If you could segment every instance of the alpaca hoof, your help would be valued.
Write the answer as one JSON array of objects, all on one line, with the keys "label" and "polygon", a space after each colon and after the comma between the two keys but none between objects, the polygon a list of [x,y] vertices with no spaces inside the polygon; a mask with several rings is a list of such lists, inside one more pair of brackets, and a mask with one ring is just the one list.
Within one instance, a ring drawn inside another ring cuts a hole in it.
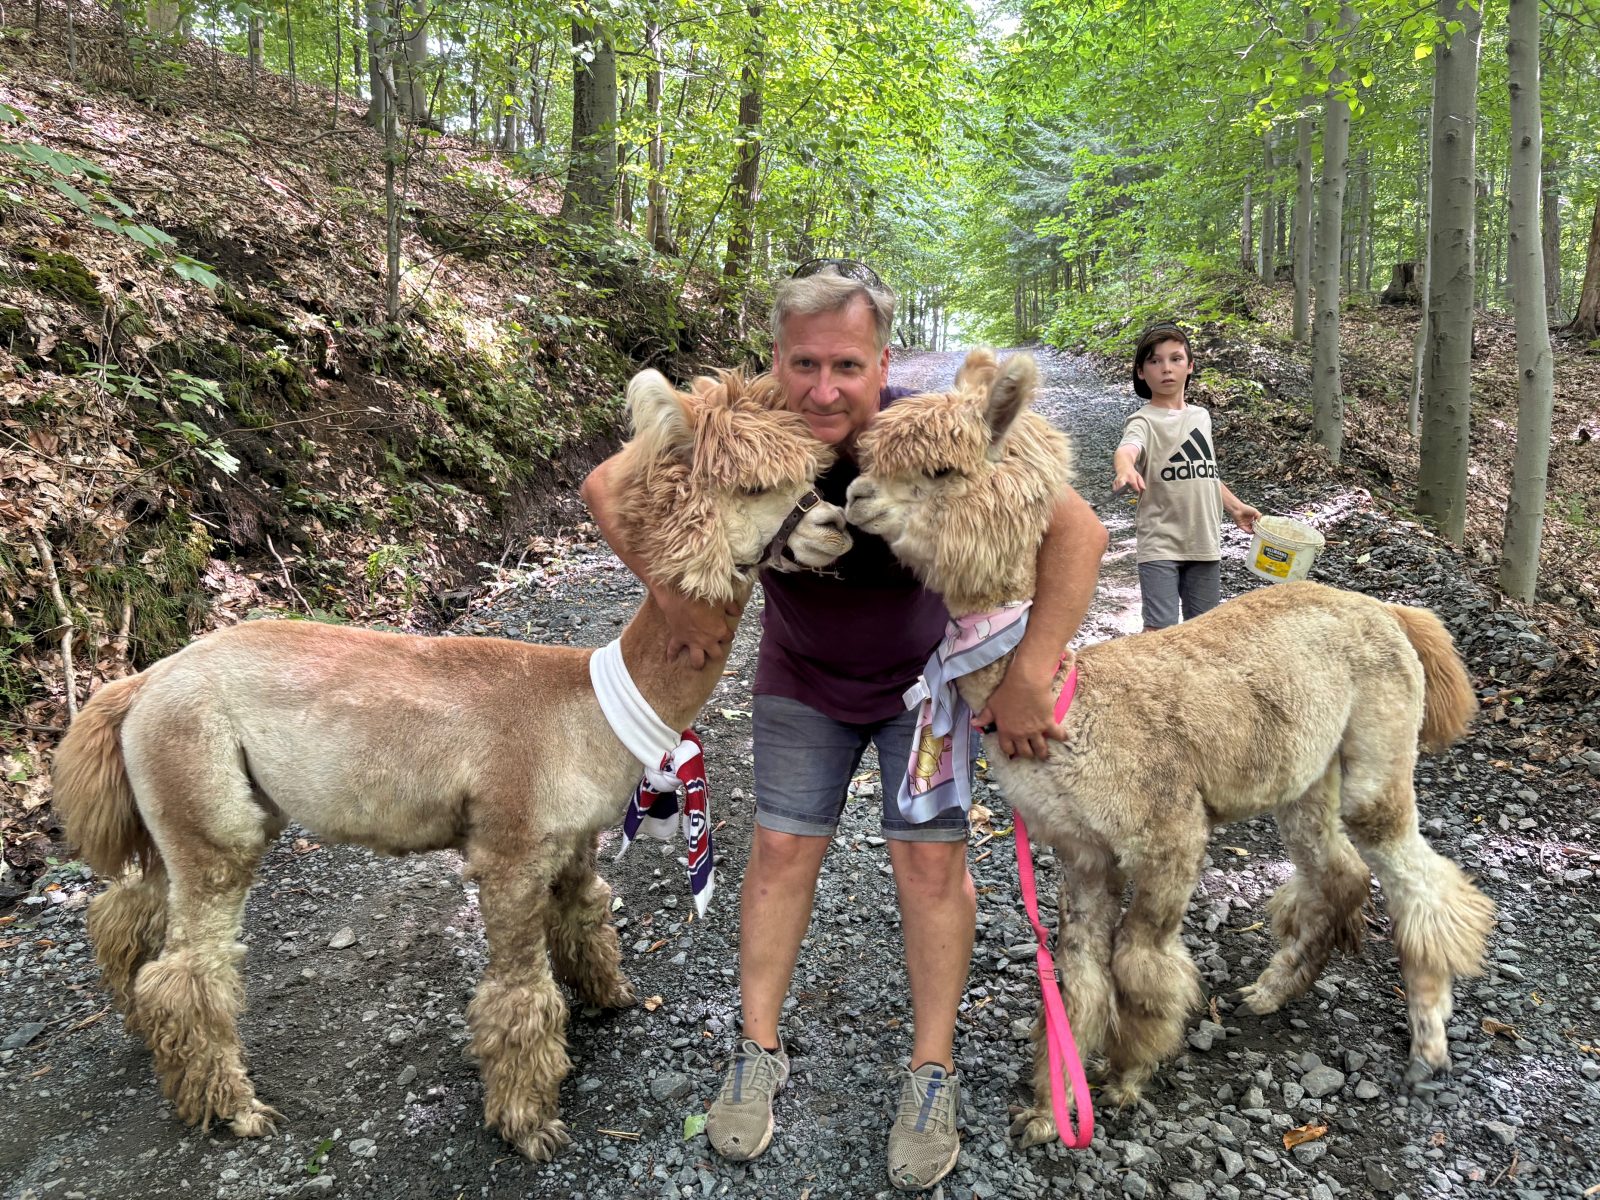
[{"label": "alpaca hoof", "polygon": [[230,1128],[235,1135],[242,1138],[268,1136],[276,1131],[277,1123],[284,1120],[282,1114],[277,1110],[252,1098],[249,1110],[233,1117],[229,1122]]},{"label": "alpaca hoof", "polygon": [[559,1119],[552,1119],[514,1141],[518,1148],[529,1159],[536,1162],[548,1162],[572,1141],[563,1122]]},{"label": "alpaca hoof", "polygon": [[1104,1086],[1104,1094],[1115,1107],[1121,1109],[1137,1105],[1142,1095],[1142,1084],[1127,1078],[1115,1078],[1107,1081]]},{"label": "alpaca hoof", "polygon": [[1018,1149],[1024,1150],[1036,1145],[1048,1143],[1058,1139],[1058,1130],[1052,1113],[1047,1110],[1027,1109],[1015,1118],[1008,1130]]},{"label": "alpaca hoof", "polygon": [[1282,1000],[1272,995],[1258,981],[1227,994],[1226,999],[1230,1008],[1237,1009],[1259,1016],[1268,1015],[1279,1010],[1282,1006]]},{"label": "alpaca hoof", "polygon": [[598,1007],[610,1009],[620,1009],[634,1006],[638,1001],[637,993],[633,984],[625,978],[619,976],[600,996],[595,1002]]}]

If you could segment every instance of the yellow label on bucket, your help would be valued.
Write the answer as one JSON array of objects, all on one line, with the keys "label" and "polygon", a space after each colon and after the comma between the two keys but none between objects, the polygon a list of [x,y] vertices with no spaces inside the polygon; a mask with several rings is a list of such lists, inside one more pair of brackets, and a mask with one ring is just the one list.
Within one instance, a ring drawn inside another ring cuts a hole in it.
[{"label": "yellow label on bucket", "polygon": [[1264,544],[1256,557],[1255,568],[1260,572],[1281,578],[1287,576],[1294,562],[1295,552],[1285,550],[1269,544]]}]

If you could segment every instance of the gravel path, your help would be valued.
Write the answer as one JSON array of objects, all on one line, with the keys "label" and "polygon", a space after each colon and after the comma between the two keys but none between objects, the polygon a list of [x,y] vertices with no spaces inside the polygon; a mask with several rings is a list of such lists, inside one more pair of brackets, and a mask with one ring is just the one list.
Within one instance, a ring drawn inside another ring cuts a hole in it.
[{"label": "gravel path", "polygon": [[[745,1168],[723,1164],[683,1128],[712,1098],[736,1030],[737,893],[752,823],[749,693],[758,623],[750,612],[701,724],[709,754],[722,882],[708,919],[696,923],[675,848],[646,841],[603,869],[617,891],[626,969],[651,1003],[617,1015],[574,1011],[563,1110],[576,1144],[551,1165],[531,1165],[480,1126],[481,1086],[464,1055],[466,1002],[485,955],[475,896],[449,853],[394,861],[288,834],[269,856],[248,908],[245,1040],[261,1095],[288,1117],[278,1136],[253,1143],[179,1126],[153,1081],[148,1054],[122,1031],[95,985],[82,920],[89,887],[76,866],[58,867],[0,931],[0,1091],[7,1114],[0,1150],[0,1196],[36,1198],[341,1194],[366,1197],[889,1196],[882,1155],[910,1020],[892,881],[876,823],[878,776],[868,761],[827,862],[785,1020],[795,1065],[770,1153]],[[1460,986],[1451,1037],[1457,1073],[1408,1097],[1400,1084],[1408,1039],[1385,917],[1376,915],[1362,956],[1336,960],[1310,996],[1269,1018],[1195,1016],[1187,1053],[1164,1070],[1137,1110],[1100,1112],[1092,1149],[1013,1151],[1005,1140],[1010,1111],[1025,1101],[1030,1066],[1026,1032],[1038,994],[1009,837],[975,835],[971,858],[980,896],[978,940],[958,1037],[965,1149],[944,1196],[1306,1197],[1579,1196],[1600,1181],[1592,1113],[1600,1110],[1600,856],[1593,831],[1600,761],[1560,760],[1527,772],[1496,726],[1418,771],[1422,816],[1433,842],[1477,874],[1502,908],[1488,976]],[[1492,606],[1434,540],[1312,480],[1284,481],[1266,448],[1235,444],[1220,413],[1217,436],[1230,487],[1265,511],[1309,515],[1331,538],[1316,572],[1321,580],[1438,608],[1455,631],[1486,694],[1553,652],[1535,628]],[[1107,495],[1111,451],[1132,398],[1073,359],[1050,355],[1039,408],[1076,437],[1082,489],[1114,537],[1085,641],[1133,632],[1139,621],[1130,509]],[[1270,820],[1220,830],[1184,930],[1211,995],[1249,981],[1271,953],[1263,901],[1289,871]],[[639,586],[601,547],[579,541],[552,555],[458,630],[594,646],[611,639],[637,603]],[[897,357],[894,383],[941,387],[952,377],[959,355]],[[1226,539],[1225,593],[1255,586],[1241,565],[1245,539]],[[1005,802],[982,780],[976,797],[1009,829]],[[1285,1130],[1326,1124],[1326,1135],[1286,1150]]]}]

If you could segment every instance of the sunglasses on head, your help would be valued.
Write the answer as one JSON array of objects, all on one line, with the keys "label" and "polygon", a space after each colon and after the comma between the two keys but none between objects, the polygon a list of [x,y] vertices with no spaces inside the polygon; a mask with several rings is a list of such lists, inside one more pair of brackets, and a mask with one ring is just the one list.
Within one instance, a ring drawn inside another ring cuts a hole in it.
[{"label": "sunglasses on head", "polygon": [[801,279],[826,272],[830,272],[865,284],[874,289],[882,289],[884,285],[874,270],[859,260],[827,257],[811,259],[799,265],[790,275],[790,279]]}]

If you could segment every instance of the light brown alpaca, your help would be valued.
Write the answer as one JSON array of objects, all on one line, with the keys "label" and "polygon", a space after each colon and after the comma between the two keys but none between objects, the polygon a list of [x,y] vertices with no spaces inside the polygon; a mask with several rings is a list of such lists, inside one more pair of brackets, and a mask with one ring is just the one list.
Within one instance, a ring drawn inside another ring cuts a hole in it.
[{"label": "light brown alpaca", "polygon": [[[1108,1095],[1120,1105],[1134,1101],[1159,1062],[1178,1051],[1187,1015],[1202,999],[1198,974],[1179,938],[1212,826],[1273,812],[1297,871],[1268,905],[1281,948],[1241,999],[1251,1012],[1270,1013],[1308,989],[1335,948],[1354,952],[1360,946],[1371,865],[1388,901],[1406,989],[1414,1059],[1434,1070],[1449,1067],[1445,1032],[1454,976],[1479,973],[1494,905],[1419,835],[1411,782],[1418,747],[1439,751],[1460,736],[1476,706],[1469,680],[1444,627],[1434,615],[1309,582],[1255,590],[1181,626],[1094,645],[1077,656],[1078,687],[1065,723],[1071,739],[1045,762],[1006,759],[988,735],[988,759],[1009,800],[1061,861],[1059,955],[1064,999],[1081,1052],[1108,1058]],[[1032,597],[1036,551],[1071,460],[1066,439],[1027,409],[1038,375],[1031,357],[1015,355],[1001,367],[986,350],[970,354],[953,392],[905,398],[880,415],[860,443],[863,473],[851,487],[847,515],[853,524],[880,536],[960,616]],[[1035,1103],[1013,1126],[1024,1146],[1055,1138],[1040,1017],[1035,1027]],[[980,711],[1008,665],[1005,658],[957,683],[972,711]],[[1120,908],[1124,882],[1134,885],[1130,905]]]},{"label": "light brown alpaca", "polygon": [[[484,1080],[486,1121],[532,1159],[546,1159],[569,1140],[558,1112],[558,1087],[567,1070],[565,981],[583,1003],[613,1008],[633,1003],[610,916],[610,889],[594,872],[598,831],[619,821],[642,768],[610,731],[589,680],[590,650],[483,638],[424,638],[295,621],[258,621],[210,634],[138,675],[104,686],[73,724],[55,757],[55,800],[86,860],[114,884],[91,904],[88,923],[103,977],[134,1030],[148,1042],[164,1090],[186,1122],[226,1121],[240,1137],[266,1134],[281,1115],[256,1098],[236,1026],[243,1002],[238,934],[247,892],[266,846],[292,820],[328,841],[355,843],[394,854],[460,847],[479,888],[490,959],[468,1009],[472,1048]],[[628,389],[634,435],[619,466],[623,513],[656,578],[710,601],[744,603],[771,541],[832,452],[811,437],[801,417],[782,411],[770,382],[727,375],[679,395],[654,371],[638,375]],[[623,658],[643,697],[672,730],[691,722],[720,678],[720,662],[698,671],[666,659],[667,630],[660,608],[648,597],[620,638]],[[819,504],[793,530],[788,549],[802,565],[823,566],[849,547],[839,509]]]}]

